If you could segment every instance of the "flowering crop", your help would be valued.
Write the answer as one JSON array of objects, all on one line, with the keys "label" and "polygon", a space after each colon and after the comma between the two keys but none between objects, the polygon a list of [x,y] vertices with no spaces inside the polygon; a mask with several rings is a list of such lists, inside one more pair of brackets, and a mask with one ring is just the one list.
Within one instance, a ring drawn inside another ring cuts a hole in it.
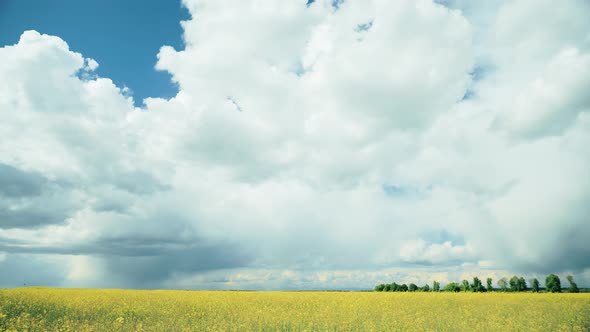
[{"label": "flowering crop", "polygon": [[426,331],[588,331],[590,327],[590,294],[427,293],[318,292],[160,291],[27,288],[0,290],[0,330],[7,331]]}]

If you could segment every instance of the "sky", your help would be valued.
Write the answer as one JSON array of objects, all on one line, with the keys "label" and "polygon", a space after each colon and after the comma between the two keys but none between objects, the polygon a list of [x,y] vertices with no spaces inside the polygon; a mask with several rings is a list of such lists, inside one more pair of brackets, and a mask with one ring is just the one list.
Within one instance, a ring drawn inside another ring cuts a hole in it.
[{"label": "sky", "polygon": [[83,2],[64,0],[58,3],[4,0],[0,2],[0,266],[0,287],[24,286],[209,289],[367,289],[384,282],[442,283],[473,278],[523,276],[544,281],[546,274],[573,275],[580,286],[590,286],[590,90],[590,2],[583,0],[496,0],[481,2],[459,0],[337,1],[184,0],[180,2]]},{"label": "sky", "polygon": [[108,77],[119,87],[129,89],[127,94],[133,96],[135,105],[141,108],[143,99],[149,97],[172,98],[179,91],[168,72],[155,70],[158,50],[164,45],[169,45],[177,49],[183,48],[181,20],[190,19],[189,13],[179,0],[157,1],[133,0],[120,1],[116,0],[93,0],[89,1],[69,0],[48,1],[28,0],[0,0],[0,46],[12,45],[18,42],[20,37],[24,31],[33,30],[49,35],[57,36],[67,42],[70,50],[89,55],[100,64],[94,73],[102,77]]}]

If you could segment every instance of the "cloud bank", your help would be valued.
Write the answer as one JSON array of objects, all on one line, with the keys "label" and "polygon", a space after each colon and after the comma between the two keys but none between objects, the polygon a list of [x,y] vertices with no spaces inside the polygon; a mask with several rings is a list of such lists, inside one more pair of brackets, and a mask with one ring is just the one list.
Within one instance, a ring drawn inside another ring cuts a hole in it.
[{"label": "cloud bank", "polygon": [[582,0],[560,2],[521,0],[480,4],[463,1],[321,1],[226,1],[184,0],[193,18],[183,23],[185,50],[162,46],[155,69],[170,72],[180,91],[173,99],[146,98],[144,108],[136,108],[128,91],[93,73],[99,63],[69,49],[64,39],[26,30],[17,44],[0,48],[0,267],[0,287],[28,283],[68,286],[225,289],[364,288],[393,279],[409,282],[445,281],[477,275],[481,277],[515,273],[538,277],[548,272],[574,273],[581,284],[590,283],[590,173],[590,21],[590,4]]}]

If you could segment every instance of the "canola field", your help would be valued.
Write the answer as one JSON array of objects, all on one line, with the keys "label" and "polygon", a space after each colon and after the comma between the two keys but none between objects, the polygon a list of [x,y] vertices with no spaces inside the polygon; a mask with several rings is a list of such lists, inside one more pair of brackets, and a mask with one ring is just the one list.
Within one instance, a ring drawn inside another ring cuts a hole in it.
[{"label": "canola field", "polygon": [[5,331],[590,331],[590,294],[476,293],[384,293],[362,292],[264,292],[112,290],[25,288],[21,289],[0,289],[0,330]]}]

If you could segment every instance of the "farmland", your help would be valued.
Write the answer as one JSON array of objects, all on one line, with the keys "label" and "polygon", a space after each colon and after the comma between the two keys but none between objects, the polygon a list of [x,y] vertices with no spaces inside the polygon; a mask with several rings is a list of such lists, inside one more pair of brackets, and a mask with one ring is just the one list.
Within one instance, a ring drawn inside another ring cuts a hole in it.
[{"label": "farmland", "polygon": [[76,289],[24,288],[0,290],[0,329],[11,331],[230,331],[345,331],[357,330],[378,331],[446,330],[461,331],[519,330],[536,331],[587,331],[590,327],[590,294],[430,293],[325,292],[270,292],[180,291],[104,290]]}]

